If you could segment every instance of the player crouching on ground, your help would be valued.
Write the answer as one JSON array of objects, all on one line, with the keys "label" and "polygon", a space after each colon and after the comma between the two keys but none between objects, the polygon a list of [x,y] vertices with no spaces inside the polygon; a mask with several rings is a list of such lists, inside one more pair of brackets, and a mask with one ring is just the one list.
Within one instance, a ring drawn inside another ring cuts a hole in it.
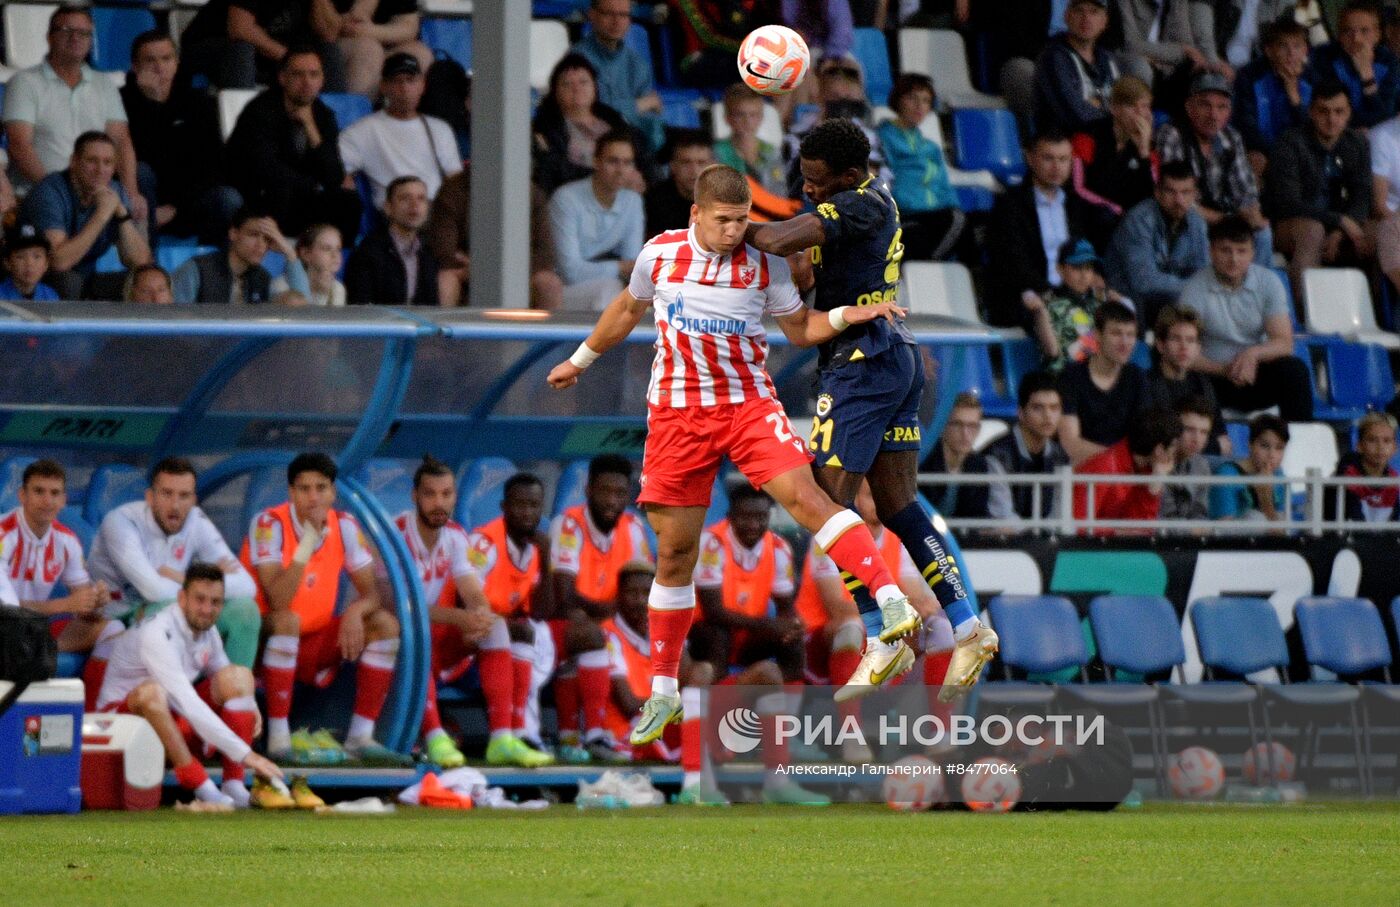
[{"label": "player crouching on ground", "polygon": [[[256,514],[240,556],[258,584],[257,597],[267,638],[261,661],[268,712],[267,752],[276,760],[303,763],[339,761],[343,758],[326,735],[291,734],[289,724],[294,682],[329,687],[343,661],[358,661],[353,717],[345,739],[344,755],[366,762],[405,765],[412,761],[373,740],[374,726],[391,686],[400,640],[399,621],[379,602],[371,553],[354,518],[335,509],[337,466],[325,453],[302,453],[288,467],[289,501]],[[342,571],[351,579],[357,597],[337,616],[336,607]]]},{"label": "player crouching on ground", "polygon": [[[665,232],[648,242],[635,264],[629,286],[611,303],[588,338],[569,360],[554,367],[547,379],[557,389],[572,387],[586,367],[632,332],[653,306],[659,335],[648,396],[649,415],[640,500],[658,537],[658,572],[649,603],[654,685],[630,742],[637,746],[656,739],[682,712],[677,675],[681,651],[696,605],[693,578],[709,497],[721,460],[727,455],[751,483],[776,499],[834,560],[873,591],[886,620],[880,638],[891,643],[918,629],[919,618],[894,582],[860,516],[833,503],[813,479],[807,445],[795,434],[764,366],[767,350],[763,315],[772,314],[791,343],[804,347],[828,341],[850,326],[903,316],[903,310],[888,302],[816,313],[804,308],[784,259],[761,252],[743,241],[752,202],[745,177],[730,167],[707,167],[697,181],[690,229]],[[912,667],[913,652],[900,641],[861,677],[865,685],[880,685]]]},{"label": "player crouching on ground", "polygon": [[[302,781],[289,796],[272,786],[255,783],[252,794],[245,785],[245,769],[252,769],[259,779],[281,782],[284,774],[274,763],[252,751],[251,743],[260,731],[261,719],[256,707],[253,676],[248,668],[230,663],[215,625],[224,606],[224,572],[219,566],[195,562],[188,565],[175,604],[121,636],[116,644],[97,700],[98,711],[134,713],[149,722],[162,744],[180,785],[201,801],[240,808],[256,805],[272,808],[321,805]],[[216,788],[201,763],[190,750],[201,742],[222,754],[223,788]]]},{"label": "player crouching on ground", "polygon": [[[513,658],[511,632],[506,619],[518,607],[526,607],[540,574],[539,557],[532,540],[542,509],[542,490],[526,514],[512,506],[512,490],[522,485],[515,477],[506,484],[506,516],[472,535],[450,518],[458,502],[455,478],[449,466],[429,456],[415,470],[412,497],[415,509],[396,516],[395,523],[411,553],[431,609],[432,663],[422,725],[426,753],[431,761],[446,769],[465,765],[464,756],[442,726],[437,703],[437,680],[450,681],[463,674],[475,655],[487,710],[490,738],[486,754],[488,763],[535,767],[552,763],[552,758],[527,746],[514,731],[522,728],[531,678],[531,661]],[[520,515],[528,524],[526,542],[519,548],[506,540],[516,537]],[[512,557],[521,552],[525,567],[521,568]],[[509,548],[503,564],[497,550]]]}]

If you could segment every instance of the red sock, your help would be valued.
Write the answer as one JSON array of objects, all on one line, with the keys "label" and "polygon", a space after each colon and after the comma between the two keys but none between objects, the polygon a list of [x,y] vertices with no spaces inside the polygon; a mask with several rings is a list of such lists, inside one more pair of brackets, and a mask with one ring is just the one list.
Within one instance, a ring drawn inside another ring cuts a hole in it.
[{"label": "red sock", "polygon": [[867,526],[862,522],[842,533],[830,546],[826,552],[840,569],[860,580],[872,594],[885,586],[894,585],[894,581]]},{"label": "red sock", "polygon": [[377,720],[385,702],[393,680],[393,670],[369,664],[362,658],[357,669],[356,692],[353,714],[371,721]]},{"label": "red sock", "polygon": [[490,732],[509,731],[512,727],[512,706],[514,675],[509,649],[497,649],[480,651],[478,669],[483,693],[486,699],[488,724]]},{"label": "red sock", "polygon": [[681,766],[684,772],[699,772],[702,768],[702,759],[703,741],[702,722],[699,717],[691,717],[687,715],[683,720],[681,726]]},{"label": "red sock", "polygon": [[512,706],[511,710],[512,728],[518,731],[524,731],[532,678],[532,662],[527,659],[511,657],[512,685]]},{"label": "red sock", "polygon": [[667,609],[650,608],[648,630],[651,643],[651,662],[654,676],[677,678],[683,648],[692,623],[695,607]]},{"label": "red sock", "polygon": [[580,665],[578,669],[578,686],[583,709],[583,724],[586,732],[603,729],[606,721],[607,705],[611,690],[610,671],[609,667],[594,667]]},{"label": "red sock", "polygon": [[951,651],[925,653],[924,678],[928,702],[928,714],[937,718],[944,728],[948,728],[953,709],[952,704],[939,701],[938,696],[939,689],[944,681],[953,655]]},{"label": "red sock", "polygon": [[555,682],[555,694],[558,728],[561,735],[572,735],[577,738],[579,728],[579,703],[580,693],[578,676],[574,674],[558,677]]},{"label": "red sock", "polygon": [[[221,716],[226,725],[246,743],[252,743],[256,720],[254,712],[246,710],[236,710],[225,708],[221,712]],[[223,779],[225,783],[231,780],[243,781],[245,777],[245,768],[241,762],[233,760],[225,755],[222,757]]]},{"label": "red sock", "polygon": [[91,712],[96,710],[97,701],[104,678],[108,661],[104,659],[93,656],[88,658],[83,673],[83,679],[85,691],[85,710]]},{"label": "red sock", "polygon": [[176,778],[181,787],[192,791],[208,780],[208,775],[203,765],[196,759],[192,759],[185,764],[174,768]]},{"label": "red sock", "polygon": [[267,705],[267,715],[269,719],[286,718],[290,715],[292,700],[292,693],[295,676],[295,668],[274,668],[264,665],[263,674]]},{"label": "red sock", "polygon": [[[855,672],[861,659],[861,652],[853,649],[843,648],[831,651],[828,661],[831,685],[835,687],[843,686]],[[850,700],[837,704],[838,711],[843,723],[848,716],[859,716],[860,708],[859,700]]]},{"label": "red sock", "polygon": [[433,731],[441,730],[442,726],[437,701],[437,688],[436,678],[431,670],[428,677],[428,685],[420,731],[425,739]]}]

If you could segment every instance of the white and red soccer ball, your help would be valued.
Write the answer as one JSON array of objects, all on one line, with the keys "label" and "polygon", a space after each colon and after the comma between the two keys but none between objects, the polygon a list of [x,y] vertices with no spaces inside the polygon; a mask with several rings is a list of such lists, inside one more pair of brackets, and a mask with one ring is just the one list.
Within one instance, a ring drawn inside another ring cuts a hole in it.
[{"label": "white and red soccer ball", "polygon": [[1293,781],[1297,767],[1295,757],[1291,750],[1280,742],[1273,742],[1271,751],[1269,743],[1261,742],[1256,744],[1244,753],[1242,761],[1242,773],[1246,781],[1252,785],[1268,785]]},{"label": "white and red soccer ball", "polygon": [[798,86],[810,68],[810,53],[804,40],[796,31],[780,25],[767,25],[750,32],[741,44],[737,58],[737,65],[742,82],[756,92],[764,95],[777,96],[786,94]]},{"label": "white and red soccer ball", "polygon": [[977,760],[962,778],[961,789],[965,805],[974,812],[1008,812],[1016,806],[1022,794],[1022,784],[1015,765],[1002,757],[988,756]]},{"label": "white and red soccer ball", "polygon": [[1217,754],[1206,747],[1194,746],[1184,749],[1172,757],[1168,770],[1168,781],[1173,794],[1180,799],[1203,800],[1214,799],[1224,786],[1224,768]]},{"label": "white and red soccer ball", "polygon": [[925,811],[946,801],[945,785],[942,773],[929,758],[921,755],[912,755],[900,759],[891,766],[891,773],[885,776],[882,786],[882,794],[886,803],[890,808],[901,811]]}]

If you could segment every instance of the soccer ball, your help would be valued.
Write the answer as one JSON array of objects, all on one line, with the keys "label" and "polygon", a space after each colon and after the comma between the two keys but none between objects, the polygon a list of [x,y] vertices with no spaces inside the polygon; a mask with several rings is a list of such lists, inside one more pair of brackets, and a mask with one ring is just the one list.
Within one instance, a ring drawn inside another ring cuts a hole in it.
[{"label": "soccer ball", "polygon": [[1168,769],[1168,780],[1173,794],[1180,799],[1210,800],[1217,796],[1224,785],[1224,768],[1218,756],[1214,751],[1204,747],[1195,746],[1184,749],[1173,757]]},{"label": "soccer ball", "polygon": [[882,786],[882,794],[888,806],[899,811],[925,811],[945,801],[945,787],[941,772],[935,773],[935,764],[923,755],[911,755],[897,761],[891,767],[892,773],[885,776]]},{"label": "soccer ball", "polygon": [[772,96],[784,95],[796,88],[807,73],[810,63],[810,53],[802,37],[792,29],[776,25],[767,25],[754,30],[746,36],[738,51],[737,64],[742,82],[757,93]]},{"label": "soccer ball", "polygon": [[977,812],[1007,812],[1015,807],[1022,793],[1022,784],[1013,764],[1000,757],[988,756],[977,760],[973,765],[973,770],[964,775],[961,784],[962,795],[966,807]]},{"label": "soccer ball", "polygon": [[1281,743],[1276,742],[1272,743],[1272,761],[1270,757],[1270,745],[1261,741],[1245,752],[1242,761],[1242,773],[1247,782],[1253,785],[1267,785],[1292,781],[1295,775],[1296,760],[1290,749]]}]

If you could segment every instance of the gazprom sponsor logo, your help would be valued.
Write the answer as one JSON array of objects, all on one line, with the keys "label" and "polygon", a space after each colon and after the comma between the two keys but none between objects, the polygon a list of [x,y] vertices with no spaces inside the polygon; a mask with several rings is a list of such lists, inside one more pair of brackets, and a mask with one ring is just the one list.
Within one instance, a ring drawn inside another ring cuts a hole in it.
[{"label": "gazprom sponsor logo", "polygon": [[676,300],[667,307],[667,320],[676,330],[691,334],[742,335],[747,332],[747,321],[740,319],[706,318],[692,318],[685,315],[683,294],[677,294]]}]

